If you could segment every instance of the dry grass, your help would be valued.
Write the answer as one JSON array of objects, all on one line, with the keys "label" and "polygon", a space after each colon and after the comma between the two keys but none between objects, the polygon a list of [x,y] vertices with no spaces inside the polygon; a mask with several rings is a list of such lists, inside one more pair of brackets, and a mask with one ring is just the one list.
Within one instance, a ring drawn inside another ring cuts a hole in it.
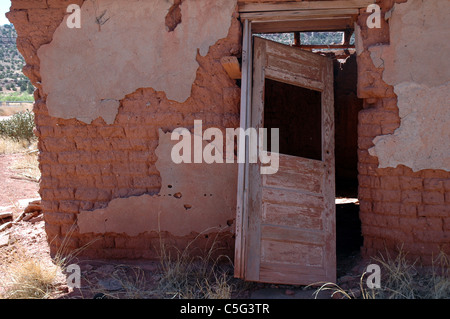
[{"label": "dry grass", "polygon": [[19,153],[29,150],[30,147],[32,147],[32,144],[25,140],[15,141],[11,139],[0,138],[0,155],[7,155]]},{"label": "dry grass", "polygon": [[36,258],[27,255],[24,248],[15,246],[8,252],[9,260],[7,263],[1,265],[0,268],[3,274],[1,283],[3,290],[0,295],[1,298],[8,299],[46,299],[54,297],[61,282],[62,271],[59,265],[55,264],[49,265]]},{"label": "dry grass", "polygon": [[[217,235],[208,249],[201,254],[195,253],[190,247],[201,234],[199,234],[196,239],[189,243],[186,248],[182,251],[175,249],[171,249],[161,240],[160,252],[161,272],[162,275],[159,284],[158,290],[162,298],[193,299],[231,299],[232,286],[230,283],[232,276],[228,274],[227,268],[223,261],[226,260],[231,264],[231,262],[227,256],[220,255],[216,258],[217,252],[216,243]],[[170,252],[175,250],[175,256]]]},{"label": "dry grass", "polygon": [[[170,254],[168,245],[161,244],[161,254],[160,265],[156,271],[146,272],[140,267],[123,264],[117,265],[107,264],[111,270],[107,272],[82,273],[82,286],[77,295],[82,298],[106,298],[111,299],[184,298],[207,299],[230,299],[234,287],[231,283],[233,278],[229,273],[231,262],[226,265],[222,264],[223,256],[217,256],[216,238],[212,238],[213,243],[201,254],[193,249],[189,249],[194,240],[182,252],[172,249]],[[73,263],[78,264],[77,255],[89,246],[92,242],[79,249],[72,251],[67,248],[70,237],[75,228],[72,229],[61,244],[61,248],[53,259],[40,257],[29,253],[20,242],[14,243],[0,249],[3,263],[0,267],[0,298],[21,299],[43,299],[64,297],[63,289],[66,284],[66,270],[68,265]]]},{"label": "dry grass", "polygon": [[33,107],[33,105],[31,102],[29,105],[13,106],[1,106],[0,109],[0,116],[10,116],[20,112],[31,111]]},{"label": "dry grass", "polygon": [[74,261],[77,255],[85,249],[90,243],[78,249],[70,251],[67,247],[70,238],[75,228],[74,225],[62,242],[61,247],[53,258],[41,251],[39,256],[31,255],[21,241],[16,241],[5,247],[0,250],[3,262],[0,266],[0,271],[2,275],[0,278],[0,298],[5,299],[42,299],[59,298],[63,293],[60,288],[64,287],[66,283],[66,278],[65,273],[68,265]]},{"label": "dry grass", "polygon": [[12,169],[16,171],[19,177],[35,182],[39,182],[41,174],[39,167],[38,156],[37,152],[28,152],[11,166]]},{"label": "dry grass", "polygon": [[373,262],[381,266],[381,288],[377,289],[370,289],[365,284],[365,272],[360,276],[360,284],[356,295],[354,291],[342,289],[339,285],[333,283],[324,283],[313,293],[317,296],[322,291],[332,291],[332,297],[336,297],[344,299],[354,299],[358,298],[367,299],[450,299],[450,258],[445,253],[441,252],[434,258],[432,267],[422,267],[417,265],[417,261],[411,262],[404,251],[400,249],[398,254],[394,258],[387,252],[379,257],[374,258]]},{"label": "dry grass", "polygon": [[168,245],[161,239],[159,248],[160,256],[158,269],[147,273],[140,267],[123,264],[116,265],[108,264],[110,271],[106,276],[103,270],[98,276],[85,276],[81,297],[91,295],[98,299],[145,299],[149,298],[178,299],[230,299],[233,287],[230,283],[231,277],[221,261],[225,256],[212,257],[217,255],[216,238],[212,240],[212,244],[201,253],[191,247],[197,238],[204,234],[199,234],[196,239],[190,242],[186,248],[182,251]]},{"label": "dry grass", "polygon": [[405,254],[401,249],[397,256],[393,258],[387,253],[379,258],[375,258],[375,262],[378,262],[382,268],[382,282],[384,282],[382,289],[378,293],[378,297],[386,299],[437,299],[450,298],[450,259],[445,253],[441,252],[433,259],[433,263],[431,268],[422,267],[417,265],[417,261],[411,263]]},{"label": "dry grass", "polygon": [[110,283],[110,285],[115,287],[113,290],[103,287],[97,283],[86,281],[86,282],[89,287],[89,292],[93,295],[95,299],[145,299],[155,297],[155,292],[148,288],[148,280],[147,282],[145,271],[138,267],[122,264],[120,265],[115,265],[113,270],[109,277],[103,280]]}]

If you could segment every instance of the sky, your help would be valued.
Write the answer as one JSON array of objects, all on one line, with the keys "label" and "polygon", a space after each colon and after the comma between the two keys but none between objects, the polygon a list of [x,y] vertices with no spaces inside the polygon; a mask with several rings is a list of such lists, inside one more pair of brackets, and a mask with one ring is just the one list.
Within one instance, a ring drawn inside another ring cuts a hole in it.
[{"label": "sky", "polygon": [[10,23],[8,19],[5,17],[5,13],[8,12],[11,4],[10,0],[0,0],[0,25],[8,24]]}]

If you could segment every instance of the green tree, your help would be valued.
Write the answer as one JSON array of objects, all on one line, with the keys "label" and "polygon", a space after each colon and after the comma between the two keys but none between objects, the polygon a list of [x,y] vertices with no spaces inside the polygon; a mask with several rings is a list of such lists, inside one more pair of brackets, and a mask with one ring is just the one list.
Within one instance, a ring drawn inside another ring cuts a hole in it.
[{"label": "green tree", "polygon": [[32,94],[34,93],[34,89],[33,85],[29,82],[28,81],[27,88],[27,92],[28,94]]},{"label": "green tree", "polygon": [[20,89],[21,92],[25,92],[27,89],[27,85],[26,81],[22,80],[23,81],[19,81],[19,85]]}]

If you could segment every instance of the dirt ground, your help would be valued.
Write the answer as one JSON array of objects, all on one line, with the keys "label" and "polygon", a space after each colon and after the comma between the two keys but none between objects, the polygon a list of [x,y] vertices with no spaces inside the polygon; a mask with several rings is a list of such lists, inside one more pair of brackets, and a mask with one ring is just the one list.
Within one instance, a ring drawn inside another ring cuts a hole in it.
[{"label": "dirt ground", "polygon": [[[85,298],[89,299],[107,295],[111,298],[181,298],[176,293],[169,291],[160,292],[159,285],[163,276],[160,261],[87,260],[75,257],[71,262],[79,266],[81,271],[81,289],[68,287],[67,283],[70,273],[59,272],[57,276],[53,298]],[[12,262],[12,255],[18,251],[37,261],[46,267],[51,267],[57,261],[49,255],[49,248],[45,232],[45,224],[41,215],[36,218],[26,221],[17,222],[11,227],[0,232],[0,269]],[[22,176],[20,171],[14,168],[14,164],[23,159],[24,153],[9,155],[0,155],[0,212],[12,211],[15,219],[23,211],[29,201],[39,198],[38,189],[38,183]],[[314,288],[310,288],[305,291],[304,287],[294,286],[249,283],[233,278],[231,265],[225,265],[220,269],[228,271],[228,284],[232,287],[231,298],[238,299],[256,298],[273,299],[313,299]],[[338,269],[338,273],[346,282],[357,280],[360,269],[357,258],[350,258],[344,266],[345,269]],[[0,270],[0,285],[6,274]],[[7,238],[6,243],[1,244],[1,237]],[[4,287],[0,286],[0,296]]]},{"label": "dirt ground", "polygon": [[14,164],[21,160],[24,156],[23,152],[18,154],[0,155],[0,207],[11,207],[14,213],[17,213],[20,209],[19,205],[21,200],[40,198],[38,191],[39,187],[38,183],[30,181],[22,176],[19,171],[13,169]]}]

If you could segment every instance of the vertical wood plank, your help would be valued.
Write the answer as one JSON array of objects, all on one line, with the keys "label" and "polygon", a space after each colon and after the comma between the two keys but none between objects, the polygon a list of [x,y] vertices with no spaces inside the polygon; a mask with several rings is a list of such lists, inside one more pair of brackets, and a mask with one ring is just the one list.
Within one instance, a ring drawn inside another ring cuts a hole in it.
[{"label": "vertical wood plank", "polygon": [[[244,228],[244,211],[246,206],[244,193],[245,185],[245,163],[238,163],[238,174],[237,197],[235,229],[235,255],[234,262],[235,266],[234,271],[234,276],[237,278],[244,278],[244,266],[245,246],[244,241],[245,237]],[[241,94],[240,117],[240,127],[246,129],[247,125],[248,99],[249,90],[250,90],[248,78],[250,72],[249,55],[249,50],[251,46],[251,40],[250,42],[251,32],[248,19],[244,21],[242,56],[242,77]],[[239,140],[239,151],[246,150],[245,143],[245,139]]]},{"label": "vertical wood plank", "polygon": [[335,192],[335,155],[334,153],[335,145],[334,108],[333,77],[333,68],[332,61],[328,59],[323,59],[322,80],[324,84],[324,90],[322,93],[322,117],[323,159],[326,166],[323,194],[325,207],[322,218],[326,236],[324,252],[325,250],[324,266],[326,273],[327,281],[336,282],[336,221]]},{"label": "vertical wood plank", "polygon": [[[249,164],[249,175],[248,208],[249,212],[248,217],[248,232],[246,252],[246,262],[245,279],[253,281],[258,281],[260,268],[261,225],[262,209],[262,179],[260,173],[260,163]],[[264,80],[265,82],[264,70],[266,58],[265,42],[258,38],[254,38],[253,68],[253,77],[251,111],[251,119],[250,126],[257,130],[262,126],[264,106]]]}]

